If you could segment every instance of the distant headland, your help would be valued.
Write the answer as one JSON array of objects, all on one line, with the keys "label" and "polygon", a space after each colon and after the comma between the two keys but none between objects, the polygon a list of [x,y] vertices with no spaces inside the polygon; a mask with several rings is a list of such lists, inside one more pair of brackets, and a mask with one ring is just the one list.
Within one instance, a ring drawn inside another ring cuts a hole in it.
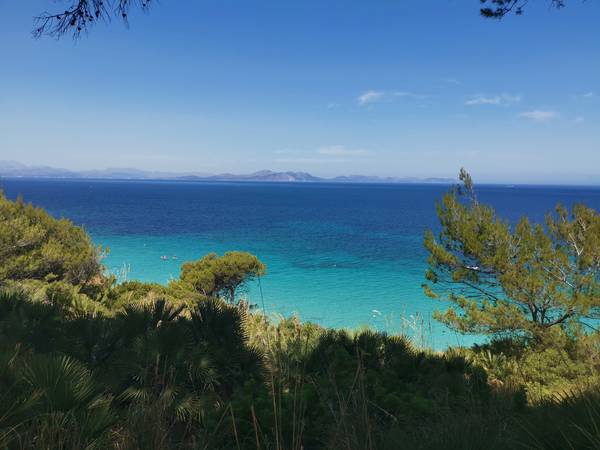
[{"label": "distant headland", "polygon": [[247,174],[238,174],[228,173],[214,174],[194,172],[180,173],[156,171],[148,171],[132,168],[112,168],[80,171],[44,166],[31,166],[12,161],[0,161],[0,177],[39,178],[86,179],[139,180],[205,181],[261,182],[301,182],[305,183],[316,182],[343,183],[418,183],[449,184],[456,183],[455,179],[431,177],[426,178],[410,177],[387,177],[355,175],[340,176],[329,178],[315,176],[307,172],[295,171],[279,171],[263,170]]}]

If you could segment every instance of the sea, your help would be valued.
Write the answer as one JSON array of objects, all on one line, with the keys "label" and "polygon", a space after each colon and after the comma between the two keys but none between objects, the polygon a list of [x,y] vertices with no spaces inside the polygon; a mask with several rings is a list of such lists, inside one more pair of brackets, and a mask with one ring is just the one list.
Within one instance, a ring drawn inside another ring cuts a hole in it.
[{"label": "sea", "polygon": [[[451,186],[431,184],[239,183],[226,182],[75,180],[55,179],[1,179],[0,186],[11,200],[20,195],[27,201],[44,208],[56,217],[64,217],[85,228],[95,242],[110,249],[104,265],[121,280],[138,280],[165,283],[177,278],[182,262],[197,259],[210,252],[221,254],[233,250],[246,251],[256,255],[267,265],[267,274],[259,281],[250,283],[243,295],[262,312],[275,319],[293,315],[329,327],[354,329],[365,328],[409,335],[416,345],[438,349],[482,341],[483,337],[457,334],[432,319],[433,310],[447,308],[446,302],[425,297],[422,287],[428,256],[422,245],[426,229],[438,230],[436,203]],[[479,185],[477,189],[478,199],[492,205],[500,215],[513,223],[525,215],[538,222],[559,203],[569,207],[579,202],[600,210],[600,187]]]}]

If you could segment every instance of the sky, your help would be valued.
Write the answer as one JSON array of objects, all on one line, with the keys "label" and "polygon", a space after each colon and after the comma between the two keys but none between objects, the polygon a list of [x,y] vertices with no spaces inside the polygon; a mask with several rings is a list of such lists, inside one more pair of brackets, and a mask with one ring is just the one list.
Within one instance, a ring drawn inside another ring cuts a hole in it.
[{"label": "sky", "polygon": [[454,177],[463,165],[480,182],[600,184],[600,1],[570,0],[560,12],[550,8],[545,0],[530,1],[524,15],[507,17],[501,21],[481,19],[478,0],[234,0],[162,0],[147,13],[131,14],[129,28],[117,20],[96,26],[79,39],[32,38],[33,16],[44,11],[59,11],[68,3],[58,0],[0,1],[0,159],[72,169],[123,167],[180,172],[245,173],[263,169],[305,171],[321,176],[352,174],[389,176]]}]

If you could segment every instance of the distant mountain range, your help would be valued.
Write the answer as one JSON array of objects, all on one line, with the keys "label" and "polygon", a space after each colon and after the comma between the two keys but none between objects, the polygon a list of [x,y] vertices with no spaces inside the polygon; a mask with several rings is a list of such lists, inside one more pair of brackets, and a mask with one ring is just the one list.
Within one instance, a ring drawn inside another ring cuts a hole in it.
[{"label": "distant mountain range", "polygon": [[229,173],[217,174],[210,174],[197,172],[181,173],[154,171],[147,171],[131,168],[111,168],[99,170],[76,171],[46,166],[30,166],[12,161],[0,161],[0,177],[41,178],[88,179],[152,180],[210,181],[282,182],[322,182],[345,183],[428,183],[451,184],[457,180],[449,178],[380,177],[374,176],[355,175],[341,176],[330,178],[317,177],[305,172],[277,172],[269,170],[263,170],[248,174],[233,174]]}]

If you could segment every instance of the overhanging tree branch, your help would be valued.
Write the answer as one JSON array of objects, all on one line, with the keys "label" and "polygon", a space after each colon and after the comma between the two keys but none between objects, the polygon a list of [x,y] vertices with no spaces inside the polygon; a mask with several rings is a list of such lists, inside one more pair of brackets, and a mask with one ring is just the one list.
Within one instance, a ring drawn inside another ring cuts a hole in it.
[{"label": "overhanging tree branch", "polygon": [[35,27],[33,31],[33,36],[37,38],[41,37],[45,35],[58,38],[66,34],[71,33],[75,39],[80,36],[82,32],[87,32],[90,27],[101,21],[110,21],[113,17],[120,18],[127,24],[128,16],[132,7],[136,7],[144,11],[148,9],[154,0],[70,0],[70,5],[64,11],[56,13],[45,12],[34,18],[35,23]]},{"label": "overhanging tree branch", "polygon": [[[485,6],[480,9],[480,14],[486,18],[491,18],[500,19],[507,15],[512,14],[519,15],[523,14],[525,6],[528,4],[529,0],[479,0],[482,5],[488,4],[492,6]],[[550,7],[559,9],[565,7],[565,0],[549,0]]]}]

